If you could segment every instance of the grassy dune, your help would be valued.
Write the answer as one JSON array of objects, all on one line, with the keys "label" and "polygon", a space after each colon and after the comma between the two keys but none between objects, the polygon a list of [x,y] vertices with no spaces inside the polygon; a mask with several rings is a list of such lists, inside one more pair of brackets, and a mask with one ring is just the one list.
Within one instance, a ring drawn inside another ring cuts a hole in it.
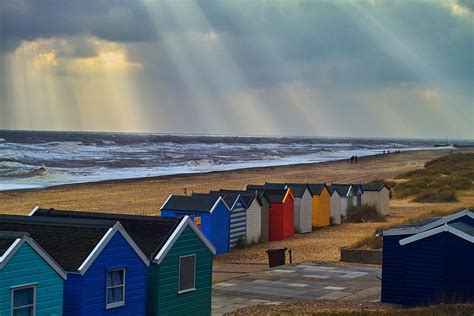
[{"label": "grassy dune", "polygon": [[458,201],[457,193],[463,190],[467,190],[471,188],[474,180],[474,153],[460,153],[441,157],[430,161],[425,164],[424,168],[418,169],[401,174],[395,178],[397,181],[389,182],[394,192],[394,197],[401,198],[413,197],[414,202],[436,203],[439,202],[454,202]]}]

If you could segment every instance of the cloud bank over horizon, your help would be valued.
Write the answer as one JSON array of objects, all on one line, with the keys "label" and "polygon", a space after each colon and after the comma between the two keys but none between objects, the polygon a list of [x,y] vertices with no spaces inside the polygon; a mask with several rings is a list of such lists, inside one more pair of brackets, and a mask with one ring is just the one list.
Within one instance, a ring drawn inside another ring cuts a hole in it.
[{"label": "cloud bank over horizon", "polygon": [[317,1],[265,1],[261,0],[223,1],[190,1],[114,0],[54,1],[17,0],[0,2],[0,129],[92,130],[216,134],[398,137],[451,137],[474,138],[474,1]]}]

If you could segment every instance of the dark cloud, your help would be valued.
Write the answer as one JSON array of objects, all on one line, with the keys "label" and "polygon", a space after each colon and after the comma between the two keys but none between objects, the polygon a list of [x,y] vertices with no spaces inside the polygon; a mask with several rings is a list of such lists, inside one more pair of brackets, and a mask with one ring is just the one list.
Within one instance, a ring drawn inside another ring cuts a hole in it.
[{"label": "dark cloud", "polygon": [[[189,115],[191,119],[202,107],[214,115],[234,103],[225,104],[230,95],[255,97],[255,103],[277,122],[284,121],[287,117],[274,109],[284,109],[292,100],[277,93],[281,87],[298,86],[294,93],[310,90],[307,107],[311,108],[313,99],[321,96],[320,104],[327,105],[328,117],[338,120],[338,115],[349,107],[356,113],[365,104],[385,103],[387,97],[379,95],[379,91],[398,91],[389,95],[388,110],[409,102],[418,102],[413,93],[398,103],[399,94],[413,90],[434,89],[453,107],[459,105],[461,116],[468,117],[472,107],[472,86],[474,82],[474,21],[472,17],[474,0],[404,1],[400,0],[372,1],[295,0],[281,1],[248,0],[228,1],[206,0],[187,1],[165,0],[0,0],[0,51],[12,51],[21,40],[63,37],[68,41],[62,48],[60,41],[51,43],[58,58],[70,58],[94,56],[102,43],[96,47],[90,36],[123,44],[114,46],[124,50],[127,60],[143,66],[135,69],[129,78],[145,101],[139,106],[153,114],[156,110],[172,124],[180,117]],[[0,104],[11,102],[2,97],[1,89],[8,89],[8,78],[2,75],[0,62]],[[401,119],[411,116],[410,109],[403,108],[399,113]],[[357,96],[365,95],[368,90],[374,97],[357,101]],[[68,72],[59,70],[55,73],[65,77],[72,75]],[[195,130],[208,125],[204,122],[195,126]],[[426,124],[434,116],[427,115]],[[418,118],[427,112],[420,110]],[[456,10],[451,4],[462,6]],[[293,127],[306,126],[295,123]]]},{"label": "dark cloud", "polygon": [[0,49],[7,50],[14,49],[21,40],[33,40],[37,38],[46,38],[58,36],[69,36],[92,35],[106,40],[122,42],[129,42],[146,41],[156,39],[156,34],[151,21],[144,7],[137,1],[109,0],[83,0],[79,1],[71,0],[26,0],[22,0],[0,1],[0,22],[1,38]]}]

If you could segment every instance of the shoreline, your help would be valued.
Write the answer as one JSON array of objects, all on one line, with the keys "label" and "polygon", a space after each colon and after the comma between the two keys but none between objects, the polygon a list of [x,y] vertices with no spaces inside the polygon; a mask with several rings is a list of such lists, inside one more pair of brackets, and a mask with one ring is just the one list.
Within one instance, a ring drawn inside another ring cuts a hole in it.
[{"label": "shoreline", "polygon": [[388,180],[401,173],[422,167],[426,161],[448,154],[450,150],[423,150],[419,151],[403,152],[399,154],[384,154],[361,157],[357,165],[352,165],[348,159],[315,163],[308,163],[279,166],[262,167],[225,171],[214,171],[206,173],[193,173],[141,178],[110,180],[89,183],[68,184],[44,188],[4,191],[0,191],[0,209],[2,213],[15,214],[27,214],[36,206],[60,209],[88,210],[93,211],[147,215],[158,215],[161,206],[170,194],[181,194],[195,192],[207,192],[211,190],[225,189],[242,189],[247,183],[282,182],[313,182],[340,183],[347,182],[352,183],[367,182],[377,179]]},{"label": "shoreline", "polygon": [[[272,170],[276,168],[293,167],[300,167],[318,165],[348,161],[348,158],[340,158],[342,159],[337,159],[315,162],[307,162],[276,165],[235,168],[234,169],[188,172],[178,173],[161,175],[125,178],[109,179],[98,180],[79,182],[68,183],[46,186],[18,188],[0,190],[0,193],[17,192],[31,192],[59,188],[77,187],[82,186],[108,184],[126,184],[141,181],[166,180],[184,178],[193,176],[198,177],[202,176],[232,172],[245,171],[259,171]],[[368,161],[368,159],[375,159],[381,157],[391,156],[396,154],[391,154],[375,153],[358,157],[360,162],[360,160]],[[403,151],[399,154],[433,151],[448,151],[453,149],[442,148],[434,149],[419,149]]]},{"label": "shoreline", "polygon": [[[279,165],[246,167],[224,170],[216,170],[193,172],[188,172],[153,176],[135,177],[129,178],[109,179],[93,181],[61,184],[41,187],[23,188],[3,190],[0,190],[0,193],[15,192],[19,191],[20,192],[45,190],[59,188],[63,188],[93,185],[110,184],[124,184],[143,181],[164,180],[168,180],[176,178],[196,177],[233,172],[246,171],[259,171],[272,170],[276,168],[308,166],[346,161],[349,159],[336,159],[332,160],[317,162],[296,163]],[[370,158],[374,158],[377,156],[386,156],[383,154],[374,154],[372,155],[360,156],[359,160]],[[426,151],[424,150],[415,150],[409,152],[422,151]]]}]

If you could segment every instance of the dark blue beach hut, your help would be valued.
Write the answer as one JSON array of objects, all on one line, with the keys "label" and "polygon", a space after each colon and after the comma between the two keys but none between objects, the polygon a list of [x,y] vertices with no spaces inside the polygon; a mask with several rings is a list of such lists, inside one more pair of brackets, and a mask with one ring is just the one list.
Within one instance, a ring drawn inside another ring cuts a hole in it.
[{"label": "dark blue beach hut", "polygon": [[148,260],[119,222],[69,219],[65,218],[46,218],[18,216],[0,215],[0,230],[7,231],[20,231],[28,233],[48,255],[52,257],[67,274],[67,279],[64,285],[64,315],[144,315],[146,311],[146,281]]},{"label": "dark blue beach hut", "polygon": [[407,305],[415,305],[436,303],[446,301],[465,301],[474,299],[474,274],[471,269],[474,265],[474,212],[466,210],[444,217],[433,218],[408,225],[383,231],[382,301],[383,302]]},{"label": "dark blue beach hut", "polygon": [[150,262],[150,266],[148,270],[147,295],[147,315],[186,314],[207,315],[211,314],[212,271],[214,248],[201,231],[188,216],[180,218],[167,218],[155,216],[142,216],[119,214],[84,212],[36,208],[31,215],[42,217],[61,217],[81,219],[110,220],[119,221],[148,258]]},{"label": "dark blue beach hut", "polygon": [[166,217],[181,217],[187,215],[191,217],[196,225],[201,228],[202,231],[215,247],[217,255],[229,252],[230,228],[230,211],[228,206],[219,195],[208,195],[180,196],[171,194],[161,208],[161,216]]},{"label": "dark blue beach hut", "polygon": [[354,199],[353,204],[358,207],[361,206],[362,203],[363,187],[361,183],[357,184],[352,184],[352,186],[354,193]]}]

